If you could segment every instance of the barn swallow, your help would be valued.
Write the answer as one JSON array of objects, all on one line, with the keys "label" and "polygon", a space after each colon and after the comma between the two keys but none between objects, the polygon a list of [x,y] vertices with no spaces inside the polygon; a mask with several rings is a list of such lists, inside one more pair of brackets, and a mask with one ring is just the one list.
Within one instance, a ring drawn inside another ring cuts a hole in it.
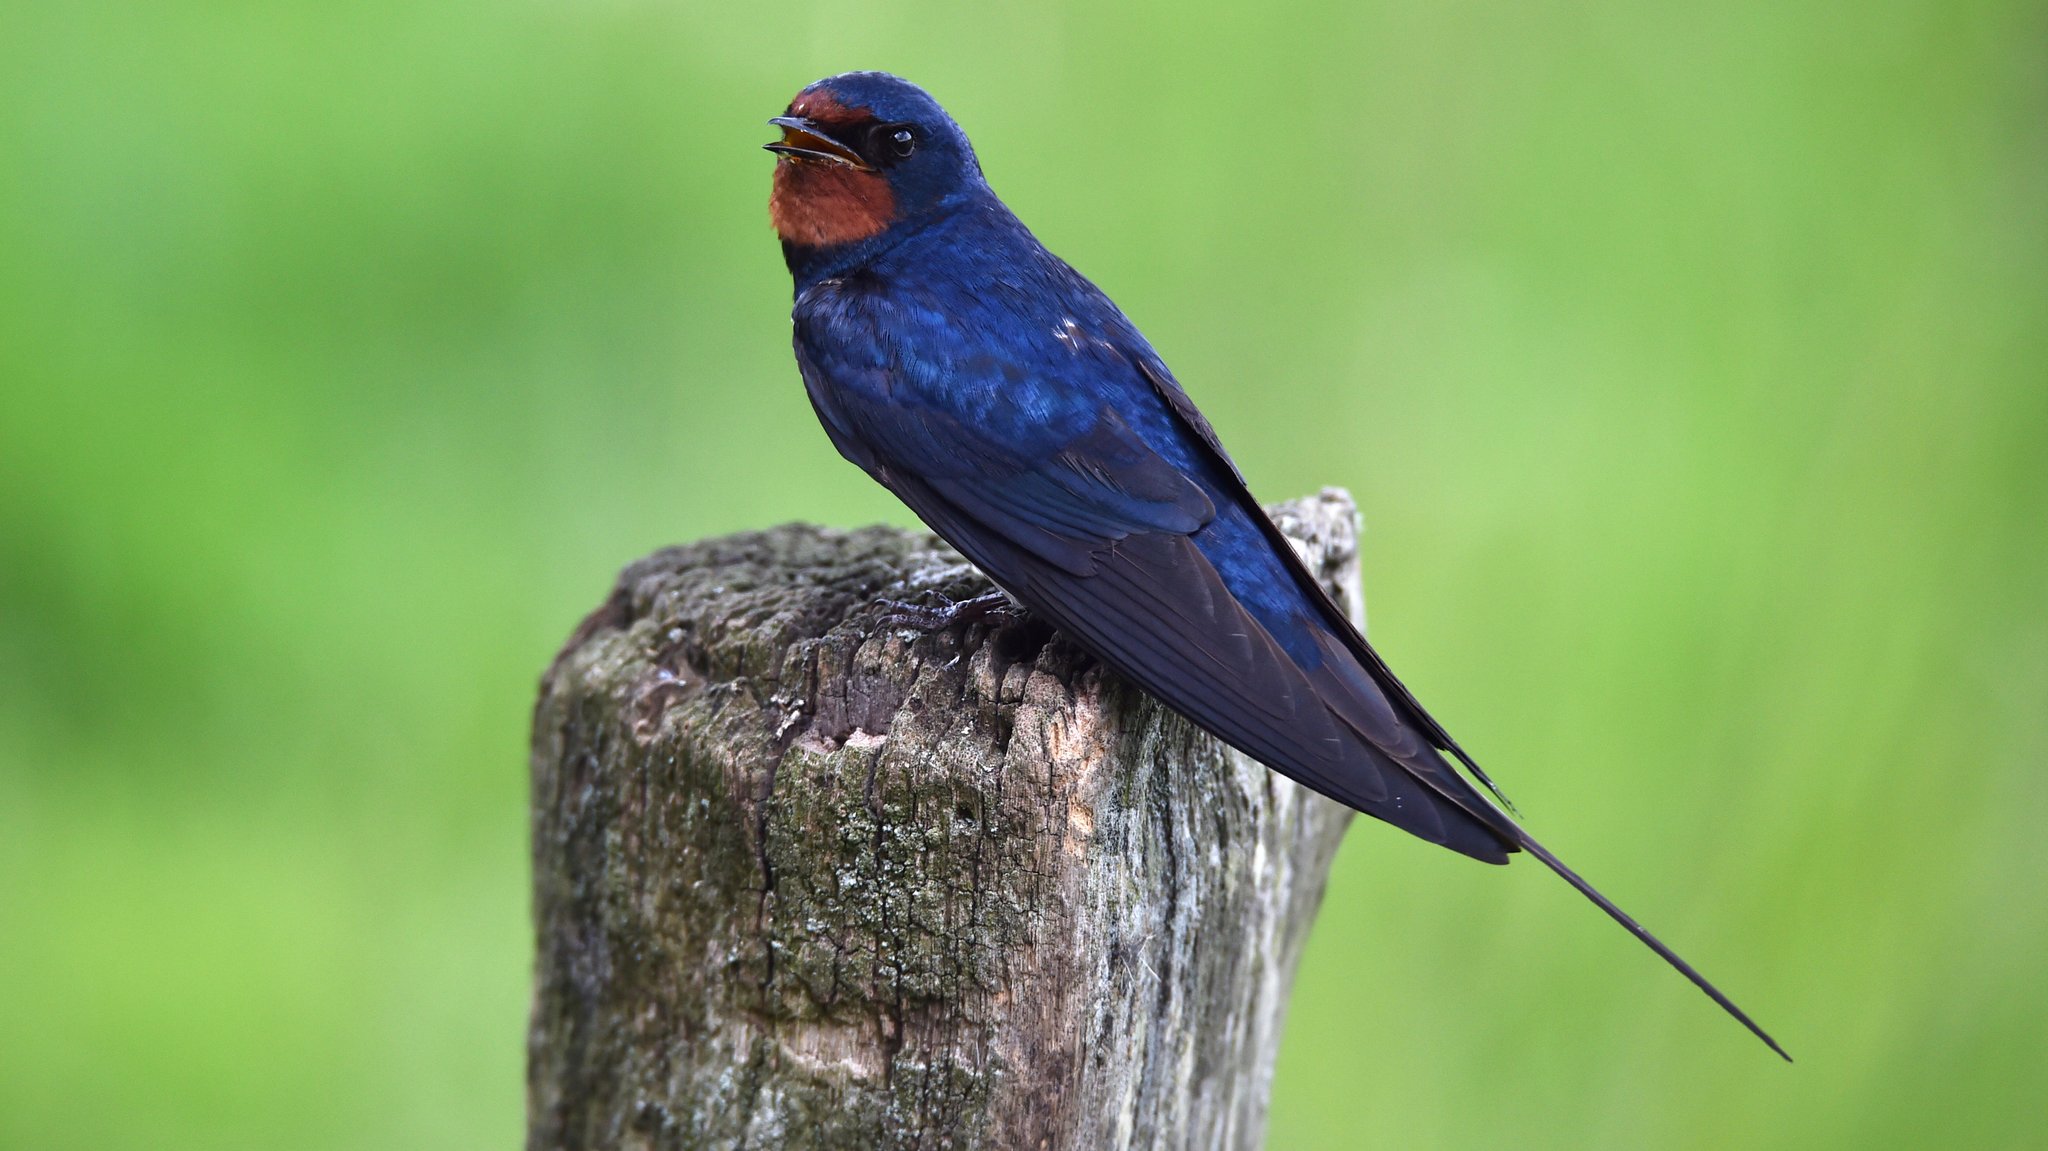
[{"label": "barn swallow", "polygon": [[794,351],[810,400],[836,449],[894,494],[1012,598],[1185,717],[1263,764],[1324,795],[1431,842],[1491,864],[1523,851],[1543,862],[1789,1061],[1777,1042],[1697,971],[1530,836],[1451,765],[1448,754],[1498,799],[1498,789],[1411,693],[1313,577],[1262,510],[1217,436],[1146,339],[1103,292],[1045,248],[990,189],[966,135],[923,89],[886,73],[852,72],[812,83],[769,123],[780,130],[769,211],[794,283]]}]

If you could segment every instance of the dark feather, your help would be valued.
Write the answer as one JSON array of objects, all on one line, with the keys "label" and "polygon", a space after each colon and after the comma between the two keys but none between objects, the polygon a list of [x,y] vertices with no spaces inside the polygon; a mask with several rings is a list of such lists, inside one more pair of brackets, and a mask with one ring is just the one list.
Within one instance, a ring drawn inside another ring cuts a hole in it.
[{"label": "dark feather", "polygon": [[1340,720],[1321,690],[1232,595],[1211,563],[1184,534],[1135,533],[1101,547],[1096,573],[1081,579],[981,522],[918,478],[890,476],[893,488],[925,521],[987,571],[995,581],[1141,687],[1227,742],[1312,789],[1423,838],[1488,862],[1504,863],[1511,847],[1483,821],[1422,784],[1353,726]]},{"label": "dark feather", "polygon": [[1513,812],[1515,806],[1481,767],[1420,704],[1348,617],[1296,557],[1293,550],[1252,497],[1242,475],[1211,427],[1161,361],[1145,352],[1130,351],[1131,362],[1189,432],[1233,478],[1239,503],[1263,526],[1276,551],[1284,557],[1305,597],[1314,603],[1332,632],[1342,639],[1373,678],[1381,692],[1403,712],[1407,721],[1423,732],[1436,748],[1450,752],[1498,799]]}]

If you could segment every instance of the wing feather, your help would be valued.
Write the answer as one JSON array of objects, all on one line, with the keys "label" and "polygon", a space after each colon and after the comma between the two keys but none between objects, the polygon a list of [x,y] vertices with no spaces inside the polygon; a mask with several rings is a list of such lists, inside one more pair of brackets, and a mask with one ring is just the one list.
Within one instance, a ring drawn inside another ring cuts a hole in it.
[{"label": "wing feather", "polygon": [[1096,574],[1080,579],[1005,539],[946,501],[928,485],[912,480],[897,491],[923,519],[1031,608],[1141,687],[1218,737],[1311,789],[1430,841],[1488,862],[1505,863],[1509,848],[1491,828],[1416,779],[1336,714],[1317,685],[1230,592],[1216,569],[1187,536],[1156,532],[1130,535],[1105,548]]}]

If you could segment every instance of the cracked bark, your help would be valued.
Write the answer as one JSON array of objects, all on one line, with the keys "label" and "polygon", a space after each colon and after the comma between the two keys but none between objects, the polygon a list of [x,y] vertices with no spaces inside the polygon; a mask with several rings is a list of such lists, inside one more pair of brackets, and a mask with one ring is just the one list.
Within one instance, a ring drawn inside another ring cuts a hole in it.
[{"label": "cracked bark", "polygon": [[[663,551],[631,565],[545,674],[533,722],[532,785],[537,972],[527,1054],[530,1149],[1256,1148],[1261,1141],[1273,1063],[1294,971],[1349,812],[1228,749],[1143,695],[1041,623],[1005,614],[930,635],[880,627],[878,599],[976,595],[987,581],[931,535],[877,527],[849,533],[792,525]],[[1358,613],[1355,508],[1341,491],[1273,509],[1323,581]]]}]

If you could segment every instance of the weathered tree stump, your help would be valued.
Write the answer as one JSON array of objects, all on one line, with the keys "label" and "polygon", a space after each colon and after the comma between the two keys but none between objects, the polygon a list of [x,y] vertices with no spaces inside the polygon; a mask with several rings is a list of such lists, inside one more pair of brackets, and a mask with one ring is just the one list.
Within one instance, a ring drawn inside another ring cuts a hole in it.
[{"label": "weathered tree stump", "polygon": [[[882,626],[879,600],[979,594],[987,581],[933,536],[879,527],[848,533],[793,526],[662,551],[629,567],[547,672],[533,722],[532,783],[537,971],[529,1044],[529,1148],[579,1148],[1253,1148],[1261,1142],[1273,1063],[1294,971],[1349,812],[1228,749],[1143,695],[1043,624],[1007,613],[931,635]],[[1356,518],[1348,495],[1329,491],[1274,510],[1315,571],[1357,611]]]}]

